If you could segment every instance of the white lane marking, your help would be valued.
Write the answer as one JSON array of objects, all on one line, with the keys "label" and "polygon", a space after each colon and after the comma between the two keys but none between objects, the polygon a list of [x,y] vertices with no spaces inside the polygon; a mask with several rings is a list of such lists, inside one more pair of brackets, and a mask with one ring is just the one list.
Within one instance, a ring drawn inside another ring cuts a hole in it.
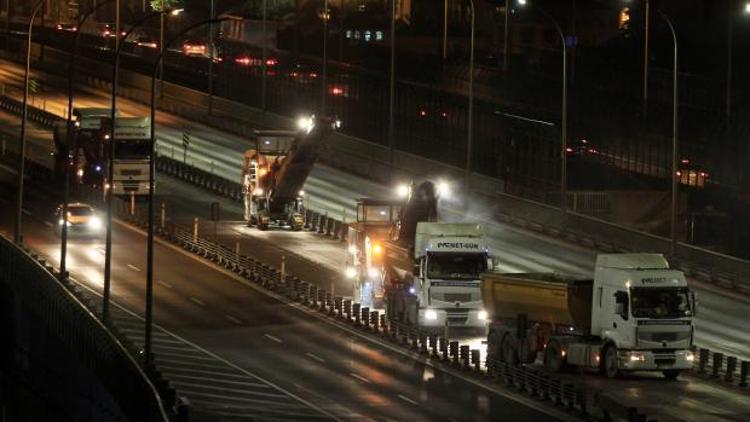
[{"label": "white lane marking", "polygon": [[280,339],[272,335],[268,334],[264,334],[264,336],[273,341],[279,343],[283,343],[283,340]]},{"label": "white lane marking", "polygon": [[400,394],[397,397],[400,399],[405,401],[414,405],[418,405],[418,403],[410,398]]},{"label": "white lane marking", "polygon": [[305,355],[321,363],[325,363],[325,359],[322,358],[312,353],[308,352],[304,354]]},{"label": "white lane marking", "polygon": [[232,315],[227,314],[225,317],[226,319],[236,324],[241,325],[242,323],[242,322],[239,318],[235,317]]},{"label": "white lane marking", "polygon": [[352,372],[350,372],[349,375],[363,382],[367,383],[371,383],[372,382],[368,379],[362,376]]},{"label": "white lane marking", "polygon": [[141,270],[137,267],[131,264],[127,264],[127,267],[135,271],[140,272]]},{"label": "white lane marking", "polygon": [[47,221],[44,221],[44,224],[49,227],[53,227],[54,226],[51,222]]},{"label": "white lane marking", "polygon": [[158,280],[157,283],[169,289],[171,289],[174,287],[171,284],[166,282],[162,280]]},{"label": "white lane marking", "polygon": [[244,381],[237,381],[220,378],[205,377],[196,375],[184,375],[175,373],[171,373],[169,376],[170,378],[174,378],[176,382],[180,380],[191,380],[200,381],[204,383],[209,382],[216,384],[241,385],[256,388],[264,388],[266,389],[270,387],[264,384]]},{"label": "white lane marking", "polygon": [[201,301],[201,300],[191,296],[190,299],[193,302],[200,306],[204,306],[206,305],[205,302]]}]

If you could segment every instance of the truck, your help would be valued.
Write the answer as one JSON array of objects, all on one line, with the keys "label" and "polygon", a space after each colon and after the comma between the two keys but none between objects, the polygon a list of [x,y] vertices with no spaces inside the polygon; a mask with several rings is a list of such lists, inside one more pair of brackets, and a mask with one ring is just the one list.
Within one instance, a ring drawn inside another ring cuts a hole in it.
[{"label": "truck", "polygon": [[661,371],[666,379],[676,379],[682,371],[692,368],[695,357],[691,350],[694,334],[695,297],[689,288],[682,272],[670,268],[662,254],[640,253],[597,255],[593,279],[553,273],[483,274],[481,284],[482,300],[489,317],[487,353],[489,367],[502,361],[510,365],[540,363],[552,373],[571,366],[598,371],[611,379],[629,371]]},{"label": "truck", "polygon": [[[388,315],[407,323],[414,324],[426,329],[443,329],[448,326],[457,327],[485,328],[487,315],[482,308],[480,289],[480,274],[486,271],[489,259],[482,226],[474,223],[437,223],[437,208],[438,192],[433,183],[428,181],[411,188],[407,201],[400,206],[387,202],[377,202],[368,209],[362,202],[365,221],[350,226],[350,243],[348,252],[352,257],[349,262],[355,265],[347,269],[348,275],[353,276],[355,294],[360,294],[359,298],[375,307],[384,305]],[[388,232],[378,224],[372,224],[373,215],[384,220],[392,219]],[[399,216],[392,220],[395,211]],[[358,212],[358,221],[363,213]]]},{"label": "truck", "polygon": [[254,226],[261,230],[272,228],[283,228],[297,231],[302,229],[304,222],[304,195],[303,186],[317,159],[320,148],[324,141],[330,134],[335,125],[325,119],[313,117],[302,121],[298,131],[256,131],[253,141],[253,147],[245,151],[241,178],[245,213],[245,219],[249,226]]},{"label": "truck", "polygon": [[72,114],[73,121],[72,134],[68,135],[67,122],[57,123],[54,128],[53,137],[56,149],[56,169],[61,175],[65,164],[65,159],[69,160],[78,181],[90,186],[99,187],[103,185],[104,173],[107,164],[106,149],[108,137],[104,132],[105,122],[111,115],[110,109],[103,108],[79,107],[73,109]]},{"label": "truck", "polygon": [[133,195],[142,197],[148,194],[149,188],[151,152],[151,121],[149,117],[116,117],[114,127],[114,156],[111,162],[113,167],[112,194],[117,195]]}]

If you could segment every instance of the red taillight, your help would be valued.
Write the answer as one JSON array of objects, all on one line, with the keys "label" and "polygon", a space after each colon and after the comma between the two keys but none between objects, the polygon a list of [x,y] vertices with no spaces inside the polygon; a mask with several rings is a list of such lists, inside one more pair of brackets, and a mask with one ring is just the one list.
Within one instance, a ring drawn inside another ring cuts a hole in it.
[{"label": "red taillight", "polygon": [[339,96],[343,95],[344,94],[344,90],[342,88],[338,87],[332,87],[330,91],[332,95]]},{"label": "red taillight", "polygon": [[266,60],[266,65],[269,66],[274,66],[279,63],[278,62],[276,59],[271,58]]}]

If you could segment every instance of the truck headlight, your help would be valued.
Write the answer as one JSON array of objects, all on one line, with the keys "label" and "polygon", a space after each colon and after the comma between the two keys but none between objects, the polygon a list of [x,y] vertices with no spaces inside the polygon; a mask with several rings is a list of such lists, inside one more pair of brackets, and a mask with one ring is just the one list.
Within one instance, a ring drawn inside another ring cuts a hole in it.
[{"label": "truck headlight", "polygon": [[643,353],[639,352],[631,352],[629,355],[629,360],[632,362],[644,362],[645,360],[645,356]]},{"label": "truck headlight", "polygon": [[356,255],[357,253],[357,249],[355,245],[350,245],[348,248],[348,252],[353,255]]},{"label": "truck headlight", "polygon": [[430,321],[434,321],[437,320],[437,313],[436,311],[431,309],[427,309],[425,312],[425,319]]},{"label": "truck headlight", "polygon": [[90,228],[97,230],[101,228],[102,224],[102,223],[99,217],[94,216],[89,219],[89,220],[88,224]]},{"label": "truck headlight", "polygon": [[347,267],[345,272],[346,276],[346,277],[351,279],[355,278],[357,274],[357,270],[353,267]]},{"label": "truck headlight", "polygon": [[695,358],[695,354],[691,351],[686,351],[685,357],[687,362],[694,362]]},{"label": "truck headlight", "polygon": [[483,310],[480,310],[478,314],[478,320],[483,321],[487,321],[488,317],[487,311]]}]

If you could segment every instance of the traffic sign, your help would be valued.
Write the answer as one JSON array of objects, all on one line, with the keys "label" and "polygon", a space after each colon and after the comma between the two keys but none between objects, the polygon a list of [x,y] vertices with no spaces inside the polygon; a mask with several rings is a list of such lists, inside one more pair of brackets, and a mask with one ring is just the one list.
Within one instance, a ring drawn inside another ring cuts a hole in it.
[{"label": "traffic sign", "polygon": [[191,140],[191,136],[189,132],[185,131],[187,132],[183,132],[182,137],[182,139],[183,147],[186,148],[190,145]]},{"label": "traffic sign", "polygon": [[39,89],[39,83],[38,81],[34,79],[30,79],[28,83],[28,88],[30,93],[34,94],[38,93]]}]

